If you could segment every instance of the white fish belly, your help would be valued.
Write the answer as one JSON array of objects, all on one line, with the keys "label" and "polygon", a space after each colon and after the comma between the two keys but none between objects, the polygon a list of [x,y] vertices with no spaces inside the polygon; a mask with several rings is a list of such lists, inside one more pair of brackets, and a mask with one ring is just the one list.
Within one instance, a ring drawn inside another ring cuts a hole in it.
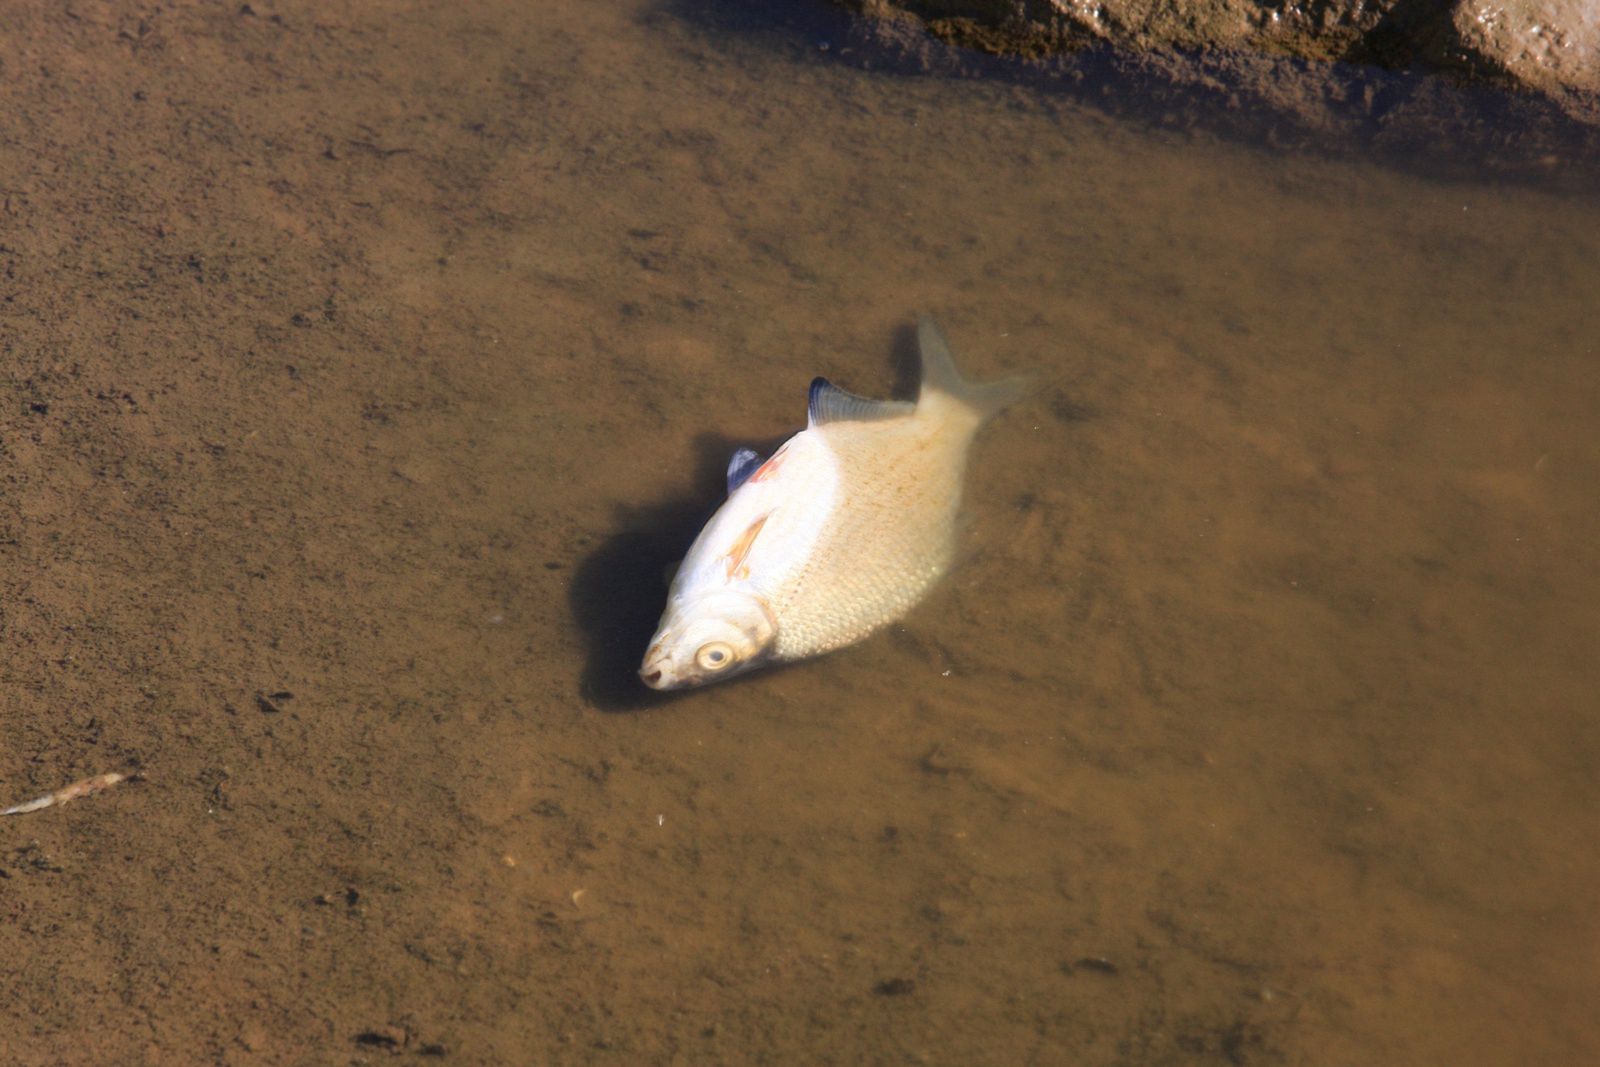
[{"label": "white fish belly", "polygon": [[837,464],[815,433],[808,431],[796,435],[724,503],[691,547],[679,569],[669,598],[684,601],[714,589],[748,592],[770,606],[776,594],[803,569],[831,514],[837,491]]}]

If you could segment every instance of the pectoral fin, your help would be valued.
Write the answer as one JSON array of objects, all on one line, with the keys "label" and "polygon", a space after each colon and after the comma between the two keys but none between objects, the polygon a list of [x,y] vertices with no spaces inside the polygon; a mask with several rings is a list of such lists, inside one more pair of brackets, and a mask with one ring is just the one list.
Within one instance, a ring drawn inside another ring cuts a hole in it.
[{"label": "pectoral fin", "polygon": [[731,582],[736,579],[742,580],[750,577],[746,561],[769,515],[762,515],[751,524],[731,547],[725,557],[727,579]]}]

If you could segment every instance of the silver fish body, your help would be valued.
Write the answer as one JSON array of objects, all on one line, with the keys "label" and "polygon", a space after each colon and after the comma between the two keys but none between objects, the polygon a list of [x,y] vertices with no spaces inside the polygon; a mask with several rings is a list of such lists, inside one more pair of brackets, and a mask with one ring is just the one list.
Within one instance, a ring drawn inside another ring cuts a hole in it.
[{"label": "silver fish body", "polygon": [[969,446],[982,423],[1021,395],[1019,380],[974,384],[960,378],[941,332],[926,316],[918,324],[923,377],[917,402],[871,400],[846,393],[820,378],[812,383],[808,425],[763,462],[753,452],[739,451],[729,466],[729,497],[692,544],[672,583],[665,612],[639,672],[646,684],[659,689],[684,688],[730,677],[760,665],[806,658],[851,644],[909,612],[946,573],[956,549],[956,518]]}]

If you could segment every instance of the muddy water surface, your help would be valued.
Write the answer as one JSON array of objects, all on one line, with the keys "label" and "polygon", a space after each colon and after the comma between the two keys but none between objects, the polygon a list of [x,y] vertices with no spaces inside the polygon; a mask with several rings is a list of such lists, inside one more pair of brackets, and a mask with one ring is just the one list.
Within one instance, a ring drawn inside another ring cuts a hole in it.
[{"label": "muddy water surface", "polygon": [[[614,5],[166,7],[141,19],[104,8],[19,15],[3,90],[6,378],[0,384],[2,786],[19,800],[92,773],[141,767],[145,780],[0,825],[0,1053],[10,1063],[330,1063],[440,1056],[447,1063],[1572,1064],[1600,1058],[1597,631],[1600,201],[1484,181],[1441,183],[1344,160],[1290,158],[1117,123],[1070,103],[994,85],[885,76],[828,62],[809,39],[730,32],[643,1]],[[920,309],[938,317],[970,376],[1036,371],[1036,395],[990,428],[975,457],[963,567],[906,625],[829,659],[662,701],[631,678],[664,591],[660,575],[715,500],[728,449],[792,432],[813,374],[874,396],[904,384],[909,324]]]}]

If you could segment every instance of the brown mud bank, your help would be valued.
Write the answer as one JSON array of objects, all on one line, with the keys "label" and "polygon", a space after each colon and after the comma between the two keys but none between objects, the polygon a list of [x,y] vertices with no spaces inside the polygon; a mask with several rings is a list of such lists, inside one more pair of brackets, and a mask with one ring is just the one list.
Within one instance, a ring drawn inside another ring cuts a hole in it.
[{"label": "brown mud bank", "polygon": [[[1393,0],[1181,0],[833,0],[862,17],[853,32],[864,45],[949,74],[984,65],[983,55],[1026,60],[1033,73],[1104,96],[1118,91],[1106,81],[1134,77],[1145,108],[1205,112],[1207,124],[1239,133],[1259,131],[1272,141],[1347,138],[1408,151],[1468,151],[1502,167],[1554,170],[1566,163],[1600,161],[1600,7],[1586,0],[1463,0],[1441,3]],[[978,55],[965,59],[938,48],[931,38]]]}]

